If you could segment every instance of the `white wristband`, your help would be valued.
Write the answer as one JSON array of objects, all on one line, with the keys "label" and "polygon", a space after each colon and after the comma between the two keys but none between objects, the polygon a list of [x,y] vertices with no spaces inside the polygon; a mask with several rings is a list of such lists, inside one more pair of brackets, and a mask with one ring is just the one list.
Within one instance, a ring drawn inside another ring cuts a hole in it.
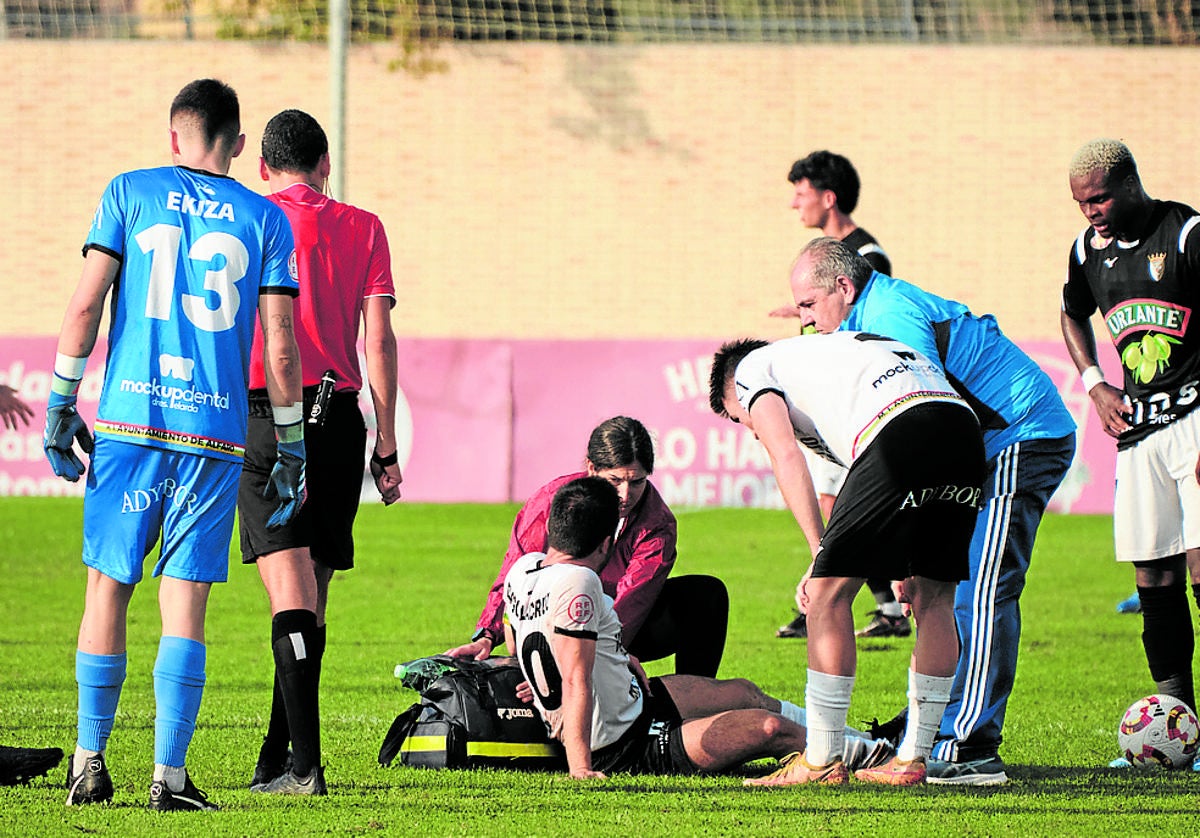
[{"label": "white wristband", "polygon": [[290,405],[283,406],[272,405],[272,413],[275,426],[286,426],[301,423],[303,416],[303,402],[296,402]]},{"label": "white wristband", "polygon": [[1086,393],[1089,392],[1097,385],[1105,382],[1104,374],[1098,365],[1092,365],[1081,372],[1080,377]]},{"label": "white wristband", "polygon": [[61,353],[56,353],[54,372],[60,377],[68,380],[77,381],[83,378],[86,365],[88,359],[85,357],[81,358],[65,355]]}]

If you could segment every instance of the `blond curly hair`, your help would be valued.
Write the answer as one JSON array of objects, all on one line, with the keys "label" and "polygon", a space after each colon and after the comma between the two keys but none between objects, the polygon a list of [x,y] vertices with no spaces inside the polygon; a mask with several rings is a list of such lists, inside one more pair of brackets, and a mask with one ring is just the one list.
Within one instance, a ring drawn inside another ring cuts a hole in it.
[{"label": "blond curly hair", "polygon": [[1099,170],[1107,175],[1118,169],[1127,169],[1136,173],[1136,164],[1129,148],[1120,140],[1103,138],[1093,140],[1082,146],[1075,154],[1070,163],[1069,174],[1071,178],[1085,177]]}]

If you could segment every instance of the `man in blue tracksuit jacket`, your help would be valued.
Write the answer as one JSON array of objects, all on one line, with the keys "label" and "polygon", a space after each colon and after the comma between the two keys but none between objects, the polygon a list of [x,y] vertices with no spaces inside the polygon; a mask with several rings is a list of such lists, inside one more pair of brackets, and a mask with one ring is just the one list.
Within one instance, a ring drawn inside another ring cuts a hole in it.
[{"label": "man in blue tracksuit jacket", "polygon": [[975,410],[983,431],[989,469],[970,554],[971,577],[957,588],[955,614],[962,647],[950,697],[927,772],[928,783],[995,785],[1008,781],[999,752],[1007,701],[1013,686],[1021,623],[1019,604],[1039,523],[1051,496],[1066,474],[1075,452],[1075,424],[1049,376],[1002,332],[992,316],[975,317],[963,304],[933,295],[911,284],[877,272],[860,255],[831,237],[810,241],[797,258],[791,273],[792,291],[801,320],[824,334],[841,329],[874,333],[906,343],[943,367],[948,379]]}]

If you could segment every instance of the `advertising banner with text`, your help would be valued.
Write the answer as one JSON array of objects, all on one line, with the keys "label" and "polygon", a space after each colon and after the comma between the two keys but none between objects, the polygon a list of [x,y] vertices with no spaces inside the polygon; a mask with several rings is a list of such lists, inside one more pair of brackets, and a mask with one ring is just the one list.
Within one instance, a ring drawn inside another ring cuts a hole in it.
[{"label": "advertising banner with text", "polygon": [[[783,508],[765,452],[750,431],[714,415],[707,404],[710,357],[720,340],[608,340],[566,341],[403,339],[399,341],[399,390],[397,427],[406,500],[417,502],[518,502],[553,477],[583,468],[590,429],[608,417],[625,414],[642,420],[656,438],[656,462],[652,479],[670,505],[681,508],[717,506]],[[31,427],[0,428],[0,495],[82,495],[83,484],[70,484],[54,477],[42,454],[41,433],[56,342],[53,337],[0,338],[0,383],[13,387],[38,413]],[[1077,459],[1051,506],[1057,512],[1111,513],[1115,443],[1102,431],[1062,344],[1046,340],[1022,346],[1054,380],[1079,426]],[[103,342],[93,352],[80,392],[79,411],[90,426],[94,420],[105,368]],[[1101,357],[1110,380],[1120,380],[1114,352],[1106,345]],[[359,396],[370,428],[374,427],[369,392]],[[364,484],[364,499],[376,497],[368,477]],[[164,381],[179,372],[168,364],[162,370]]]}]

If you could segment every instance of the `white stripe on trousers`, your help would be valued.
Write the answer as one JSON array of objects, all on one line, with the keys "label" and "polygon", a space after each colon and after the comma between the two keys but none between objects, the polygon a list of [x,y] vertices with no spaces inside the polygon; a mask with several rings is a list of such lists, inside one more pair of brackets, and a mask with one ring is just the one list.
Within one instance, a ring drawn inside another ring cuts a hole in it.
[{"label": "white stripe on trousers", "polygon": [[967,654],[967,668],[959,710],[953,724],[954,743],[951,747],[950,760],[957,759],[958,744],[974,729],[984,709],[987,696],[987,682],[991,666],[997,591],[1007,539],[1013,500],[1017,485],[1020,442],[1003,449],[997,457],[992,496],[988,503],[986,531],[979,564],[973,581],[973,591],[970,647],[959,654]]}]

